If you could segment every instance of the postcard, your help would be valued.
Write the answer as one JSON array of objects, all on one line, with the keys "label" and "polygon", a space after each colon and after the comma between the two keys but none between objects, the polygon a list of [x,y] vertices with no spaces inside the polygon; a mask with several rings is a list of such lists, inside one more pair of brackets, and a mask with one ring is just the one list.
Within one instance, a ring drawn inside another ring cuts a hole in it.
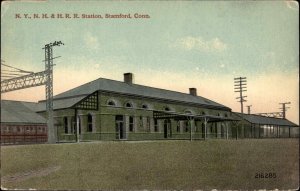
[{"label": "postcard", "polygon": [[299,185],[299,4],[295,1],[59,1],[50,0],[46,1],[2,1],[1,11],[1,189],[44,190],[297,190]]}]

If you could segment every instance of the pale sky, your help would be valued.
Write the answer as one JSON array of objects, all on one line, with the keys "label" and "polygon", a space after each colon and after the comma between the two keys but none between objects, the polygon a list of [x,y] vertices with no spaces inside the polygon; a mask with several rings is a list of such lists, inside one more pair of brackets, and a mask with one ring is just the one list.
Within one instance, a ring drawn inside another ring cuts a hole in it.
[{"label": "pale sky", "polygon": [[[65,91],[100,77],[122,81],[124,72],[132,72],[135,76],[135,83],[145,85],[188,93],[188,88],[193,87],[198,88],[198,95],[202,96],[220,103],[229,107],[234,111],[240,111],[240,105],[235,98],[239,95],[233,92],[234,87],[233,78],[243,76],[247,77],[248,82],[247,101],[244,105],[252,105],[251,113],[279,112],[280,102],[292,102],[287,112],[287,118],[299,125],[299,29],[299,4],[292,1],[212,1],[170,1],[139,2],[133,1],[107,1],[103,2],[89,1],[50,1],[46,2],[5,2],[1,8],[1,58],[6,64],[22,69],[36,72],[44,70],[44,53],[42,48],[45,44],[56,41],[62,41],[66,46],[54,47],[54,56],[62,56],[54,61],[54,95]],[[133,17],[135,13],[150,15],[149,19],[96,19],[70,18],[26,19],[23,15],[42,14],[58,14],[95,14],[105,16],[105,14],[129,14]],[[33,88],[2,94],[2,99],[8,99],[34,101],[45,99],[45,86]],[[20,14],[22,18],[16,18],[16,14]]]}]

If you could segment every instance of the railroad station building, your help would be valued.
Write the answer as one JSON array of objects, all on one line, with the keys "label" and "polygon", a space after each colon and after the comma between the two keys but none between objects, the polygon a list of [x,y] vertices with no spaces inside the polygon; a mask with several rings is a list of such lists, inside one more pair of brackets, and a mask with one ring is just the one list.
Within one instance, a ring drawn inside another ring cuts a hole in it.
[{"label": "railroad station building", "polygon": [[[230,108],[221,104],[198,95],[196,87],[187,88],[188,93],[184,93],[140,85],[134,83],[132,73],[124,73],[124,81],[117,81],[109,79],[100,78],[57,95],[53,97],[54,119],[54,125],[57,142],[91,141],[100,140],[171,140],[175,139],[188,140],[195,140],[217,138],[227,139],[244,138],[278,138],[299,136],[299,126],[285,119],[283,119],[236,113],[232,112]],[[1,101],[1,130],[2,134],[28,132],[27,135],[32,129],[32,134],[39,136],[46,127],[46,101],[42,100],[37,103],[32,103],[9,101]],[[18,127],[23,126],[23,130],[18,131]],[[17,138],[10,138],[13,140]]]},{"label": "railroad station building", "polygon": [[[191,139],[189,138],[198,139],[208,138],[212,136],[219,138],[231,137],[232,131],[228,122],[233,121],[231,109],[213,101],[197,95],[197,88],[189,88],[187,93],[183,93],[140,85],[133,83],[133,73],[124,73],[124,82],[101,78],[65,92],[54,96],[54,110],[55,124],[58,134],[58,140],[63,141],[76,140],[77,124],[78,124],[79,140],[122,140],[173,139]],[[39,104],[45,104],[45,101],[40,101]],[[205,128],[208,133],[204,134]],[[45,112],[42,109],[40,113]]]},{"label": "railroad station building", "polygon": [[[54,96],[54,108],[55,126],[57,130],[57,137],[59,141],[69,141],[78,139],[82,141],[97,140],[144,140],[167,139],[188,139],[229,138],[234,138],[238,135],[240,137],[250,138],[249,132],[253,131],[253,125],[256,118],[249,122],[245,119],[236,113],[232,113],[230,108],[218,103],[198,95],[196,87],[187,89],[188,93],[184,93],[140,85],[134,83],[132,73],[124,73],[124,81],[118,81],[101,78]],[[281,132],[286,132],[282,129],[287,129],[296,125],[284,119],[273,122],[282,128]],[[258,137],[265,137],[263,127],[259,126],[257,132],[261,132]],[[269,125],[273,123],[261,123],[261,125]],[[39,104],[45,104],[45,101],[40,101]],[[78,127],[78,136],[77,133],[77,125]]]}]

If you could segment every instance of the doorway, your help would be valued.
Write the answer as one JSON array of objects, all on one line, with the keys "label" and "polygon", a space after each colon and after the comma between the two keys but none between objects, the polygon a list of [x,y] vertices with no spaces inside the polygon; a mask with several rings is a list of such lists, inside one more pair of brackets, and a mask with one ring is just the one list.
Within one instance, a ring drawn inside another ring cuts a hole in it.
[{"label": "doorway", "polygon": [[124,119],[123,115],[116,115],[115,120],[116,135],[116,139],[120,140],[125,139],[126,139],[126,133],[124,125]]},{"label": "doorway", "polygon": [[165,121],[164,119],[164,138],[171,138],[172,136],[172,132],[171,123],[170,119],[166,119]]}]

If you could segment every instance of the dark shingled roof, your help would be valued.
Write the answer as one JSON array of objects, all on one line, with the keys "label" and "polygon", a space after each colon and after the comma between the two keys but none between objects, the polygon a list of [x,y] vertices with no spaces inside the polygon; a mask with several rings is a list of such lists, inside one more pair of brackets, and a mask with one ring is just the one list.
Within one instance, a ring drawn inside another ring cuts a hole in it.
[{"label": "dark shingled roof", "polygon": [[258,115],[252,114],[248,114],[234,113],[237,117],[242,118],[249,122],[254,124],[269,125],[289,126],[293,127],[297,127],[298,125],[286,119],[280,118],[269,117]]},{"label": "dark shingled roof", "polygon": [[204,107],[208,107],[231,111],[231,109],[225,106],[200,96],[194,96],[189,94],[173,91],[140,85],[134,84],[129,84],[124,82],[107,79],[100,78],[72,89],[58,95],[54,96],[54,104],[58,106],[56,108],[54,105],[54,109],[62,108],[62,106],[59,106],[55,102],[59,100],[64,99],[64,105],[71,105],[76,103],[73,101],[68,99],[81,96],[86,96],[96,91],[110,92],[123,94],[157,99],[174,101],[200,105]]},{"label": "dark shingled roof", "polygon": [[35,112],[38,110],[38,103],[28,102],[19,101],[5,100],[1,100],[1,123],[23,123],[40,124],[44,124],[46,123],[46,119],[40,115]]}]

